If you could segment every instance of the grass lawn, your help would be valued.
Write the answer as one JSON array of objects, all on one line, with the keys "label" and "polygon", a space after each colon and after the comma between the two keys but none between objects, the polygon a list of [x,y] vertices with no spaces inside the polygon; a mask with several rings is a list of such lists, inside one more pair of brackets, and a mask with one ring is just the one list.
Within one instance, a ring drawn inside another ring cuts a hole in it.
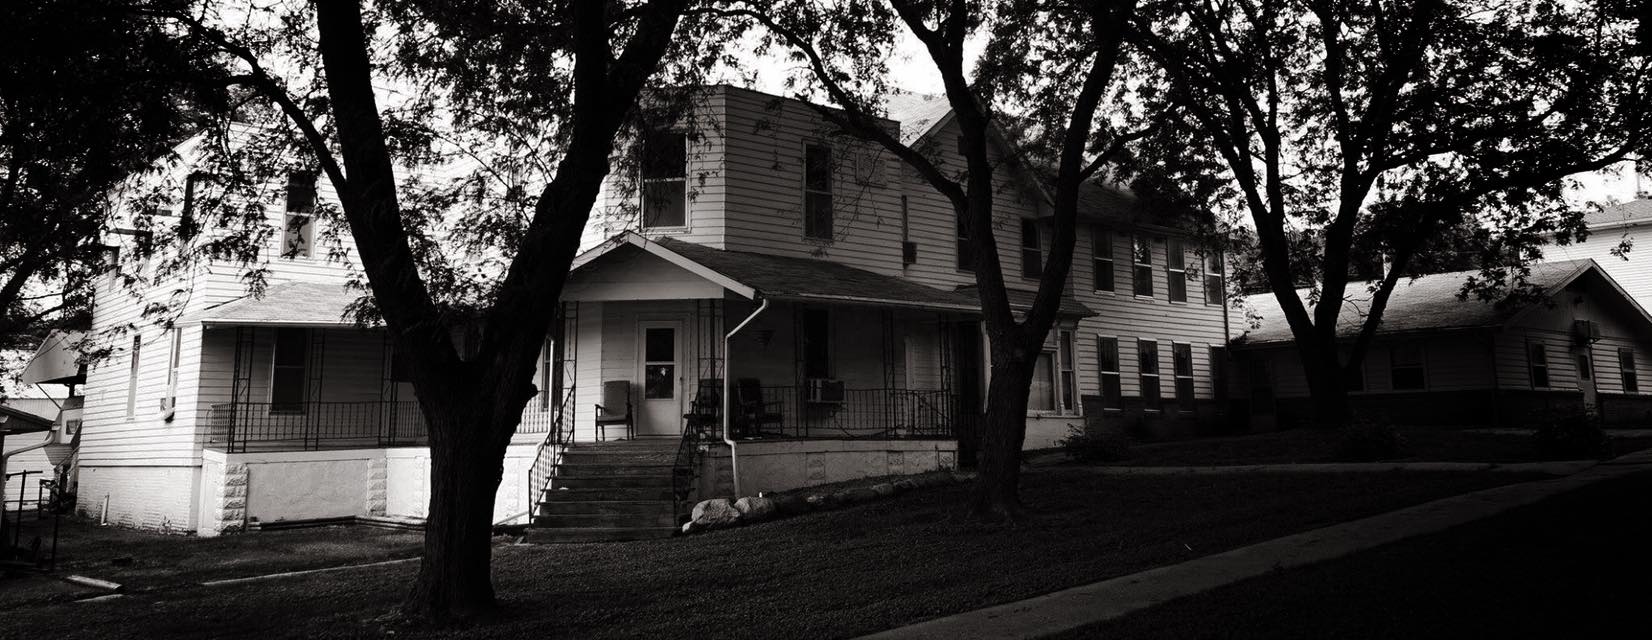
[{"label": "grass lawn", "polygon": [[[67,518],[62,521],[58,544],[58,575],[79,574],[120,583],[129,592],[151,591],[207,581],[412,557],[420,553],[423,535],[418,532],[358,527],[337,526],[201,538],[97,526],[88,522]],[[45,600],[69,599],[97,591],[70,585],[47,576],[0,582],[0,610]]]},{"label": "grass lawn", "polygon": [[1561,638],[1652,637],[1652,619],[1644,615],[1652,566],[1652,474],[1642,474],[1583,488],[1497,517],[1432,535],[1404,541],[1323,564],[1278,572],[1179,600],[1066,635],[1071,638],[1307,638],[1538,637]]},{"label": "grass lawn", "polygon": [[1053,469],[1026,474],[1022,493],[1035,518],[1016,527],[976,525],[960,517],[966,487],[952,486],[912,492],[879,502],[686,538],[629,543],[497,547],[495,583],[506,606],[499,618],[469,629],[436,632],[386,627],[386,620],[416,569],[408,563],[215,588],[185,588],[96,603],[75,603],[14,610],[0,617],[0,638],[51,627],[74,637],[243,634],[279,637],[359,637],[386,633],[417,637],[847,637],[1099,580],[1472,490],[1529,479],[1522,474],[1392,472],[1379,474],[1258,474],[1182,477],[1106,477],[1075,470]]},{"label": "grass lawn", "polygon": [[[1282,431],[1242,436],[1197,439],[1134,445],[1129,459],[1108,464],[1131,466],[1206,466],[1340,462],[1336,453],[1343,436],[1337,430],[1294,429]],[[1535,461],[1531,435],[1525,433],[1491,432],[1444,428],[1403,427],[1398,430],[1405,442],[1403,461],[1487,462],[1510,463]],[[1619,454],[1652,447],[1652,436],[1632,436],[1614,435],[1612,448]]]}]

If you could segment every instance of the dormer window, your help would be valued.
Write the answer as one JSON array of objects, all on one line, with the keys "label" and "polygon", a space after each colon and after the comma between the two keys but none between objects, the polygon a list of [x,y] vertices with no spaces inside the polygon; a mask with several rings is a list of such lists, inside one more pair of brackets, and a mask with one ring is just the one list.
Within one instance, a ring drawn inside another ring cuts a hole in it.
[{"label": "dormer window", "polygon": [[833,239],[834,214],[833,210],[832,167],[831,149],[823,144],[806,144],[804,163],[804,235],[808,238],[828,241]]},{"label": "dormer window", "polygon": [[686,177],[686,137],[682,132],[660,131],[649,135],[644,142],[641,172],[643,194],[641,224],[644,229],[682,227],[686,225],[687,182]]},{"label": "dormer window", "polygon": [[289,175],[286,190],[286,212],[283,218],[281,256],[286,258],[303,257],[307,258],[313,256],[314,234],[314,213],[317,199],[316,176],[313,172],[295,172]]}]

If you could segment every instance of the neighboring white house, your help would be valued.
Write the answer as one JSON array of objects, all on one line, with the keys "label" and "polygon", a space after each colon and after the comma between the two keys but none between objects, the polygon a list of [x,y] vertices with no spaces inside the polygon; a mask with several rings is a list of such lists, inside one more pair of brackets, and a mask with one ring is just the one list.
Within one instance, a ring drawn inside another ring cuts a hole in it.
[{"label": "neighboring white house", "polygon": [[[1546,412],[1569,410],[1592,404],[1608,425],[1652,425],[1652,316],[1593,259],[1534,264],[1530,282],[1544,291],[1542,298],[1523,304],[1500,304],[1456,298],[1465,280],[1478,271],[1435,274],[1400,282],[1395,288],[1367,357],[1349,381],[1352,405],[1359,415],[1405,424],[1522,426],[1543,419]],[[1300,426],[1312,420],[1307,382],[1288,326],[1272,293],[1247,297],[1246,303],[1261,320],[1233,342],[1258,428]],[[1343,306],[1338,337],[1351,341],[1363,323],[1360,300]]]},{"label": "neighboring white house", "polygon": [[[538,397],[530,403],[506,461],[494,512],[503,521],[543,507],[541,492],[570,460],[565,444],[597,440],[597,407],[617,392],[631,401],[630,426],[606,426],[605,435],[654,436],[700,479],[688,493],[723,495],[732,492],[736,462],[742,494],[869,476],[954,467],[957,441],[981,411],[988,368],[966,244],[947,202],[887,153],[835,135],[807,104],[722,85],[705,89],[700,109],[714,126],[647,137],[683,162],[649,162],[636,178],[647,198],[625,195],[617,180],[591,225],[562,301],[563,315],[542,353]],[[274,229],[258,265],[271,285],[259,297],[246,293],[240,265],[210,264],[133,293],[109,276],[96,293],[92,332],[115,348],[88,371],[79,470],[79,504],[124,525],[207,534],[286,521],[422,517],[427,500],[428,459],[420,413],[382,332],[354,325],[345,312],[360,294],[346,289],[349,241],[329,251],[316,246],[327,233],[314,208],[332,197],[325,181],[299,173],[271,183],[258,201]],[[1034,382],[1027,448],[1048,447],[1086,415],[1185,430],[1222,421],[1226,327],[1219,257],[1206,258],[1174,219],[1116,190],[1097,187],[1086,195],[1073,278]],[[1049,207],[1037,179],[1005,169],[997,202],[999,250],[1017,303],[1026,304],[1049,246]],[[950,167],[960,168],[949,111],[940,99],[902,94],[892,100],[889,125]],[[678,447],[686,422],[727,381],[730,433],[711,422],[712,439]],[[171,326],[156,326],[143,312],[157,302],[180,310]],[[190,175],[191,142],[180,147],[176,177]],[[117,259],[121,269],[153,268]],[[637,488],[624,478],[602,486]]]},{"label": "neighboring white house", "polygon": [[1558,261],[1584,259],[1593,259],[1645,308],[1652,308],[1652,195],[1641,193],[1634,199],[1589,213],[1585,218],[1590,233],[1586,241],[1565,245],[1551,245],[1544,248],[1544,259]]}]

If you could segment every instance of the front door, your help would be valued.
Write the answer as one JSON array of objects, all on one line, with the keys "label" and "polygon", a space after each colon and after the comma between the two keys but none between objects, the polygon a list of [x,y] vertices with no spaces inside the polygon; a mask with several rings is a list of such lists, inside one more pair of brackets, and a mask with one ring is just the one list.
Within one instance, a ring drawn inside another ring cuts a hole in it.
[{"label": "front door", "polygon": [[642,392],[638,410],[637,434],[645,436],[677,435],[681,432],[683,405],[683,368],[681,364],[682,321],[645,321],[638,324],[638,379],[642,381]]},{"label": "front door", "polygon": [[1592,407],[1596,405],[1597,390],[1594,373],[1594,365],[1590,346],[1586,344],[1574,351],[1574,356],[1578,369],[1578,385],[1583,397],[1583,401],[1586,406]]}]

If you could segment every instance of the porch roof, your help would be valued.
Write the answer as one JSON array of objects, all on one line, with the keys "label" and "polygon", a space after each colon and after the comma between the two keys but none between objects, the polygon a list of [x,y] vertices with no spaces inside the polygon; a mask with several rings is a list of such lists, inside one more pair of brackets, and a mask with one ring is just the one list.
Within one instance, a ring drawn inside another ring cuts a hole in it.
[{"label": "porch roof", "polygon": [[271,285],[261,295],[249,294],[185,316],[182,322],[196,322],[210,326],[245,326],[249,325],[307,327],[352,326],[356,323],[350,316],[348,307],[362,296],[336,283],[298,282],[288,282]]},{"label": "porch roof", "polygon": [[[1092,317],[1098,314],[1069,294],[1064,293],[1061,298],[1057,312],[1058,316],[1067,317]],[[1036,291],[1012,288],[1006,288],[1006,295],[1013,310],[1023,312],[1031,308],[1033,302],[1036,297]],[[966,295],[972,299],[978,299],[977,285],[965,285],[958,287],[957,291]]]},{"label": "porch roof", "polygon": [[931,287],[899,277],[880,274],[833,262],[718,249],[669,238],[651,241],[678,255],[750,288],[754,293],[771,298],[948,310],[978,313],[980,309],[978,299],[957,292]]}]

